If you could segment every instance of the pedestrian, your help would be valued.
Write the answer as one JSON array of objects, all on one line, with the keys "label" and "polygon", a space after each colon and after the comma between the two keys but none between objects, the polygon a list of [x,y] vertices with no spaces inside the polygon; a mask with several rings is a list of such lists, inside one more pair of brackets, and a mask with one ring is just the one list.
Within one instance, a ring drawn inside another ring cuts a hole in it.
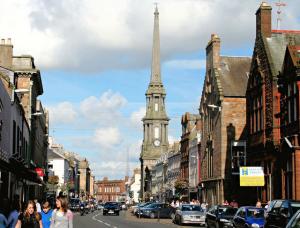
[{"label": "pedestrian", "polygon": [[29,200],[25,208],[25,211],[19,215],[17,225],[16,223],[16,228],[43,228],[42,223],[41,216],[36,210],[36,206],[34,202],[35,201]]},{"label": "pedestrian", "polygon": [[269,200],[266,206],[265,204],[265,209],[268,209],[270,205],[271,202]]},{"label": "pedestrian", "polygon": [[41,213],[41,206],[39,202],[38,203],[38,199],[35,199],[34,201],[36,205],[36,209],[38,213]]},{"label": "pedestrian", "polygon": [[68,208],[68,204],[67,200],[65,196],[58,196],[56,200],[56,208],[53,212],[52,215],[50,228],[73,228],[73,214]]},{"label": "pedestrian", "polygon": [[42,220],[43,228],[50,228],[51,220],[52,215],[53,211],[50,206],[50,204],[46,199],[42,205],[42,210],[41,214],[42,216]]},{"label": "pedestrian", "polygon": [[10,228],[15,228],[16,225],[18,221],[18,219],[20,212],[21,207],[20,206],[20,202],[18,200],[14,200],[14,202],[12,204],[12,210],[9,215],[8,218],[8,222],[7,227]]},{"label": "pedestrian", "polygon": [[6,199],[3,199],[1,196],[0,201],[0,228],[6,228],[7,226],[7,218],[6,216],[8,204],[6,203]]},{"label": "pedestrian", "polygon": [[223,205],[227,206],[228,205],[229,205],[228,201],[226,199],[223,203]]},{"label": "pedestrian", "polygon": [[262,208],[261,201],[259,199],[256,203],[256,207],[258,208]]},{"label": "pedestrian", "polygon": [[230,206],[235,207],[233,208],[238,208],[238,204],[234,198],[230,204]]}]

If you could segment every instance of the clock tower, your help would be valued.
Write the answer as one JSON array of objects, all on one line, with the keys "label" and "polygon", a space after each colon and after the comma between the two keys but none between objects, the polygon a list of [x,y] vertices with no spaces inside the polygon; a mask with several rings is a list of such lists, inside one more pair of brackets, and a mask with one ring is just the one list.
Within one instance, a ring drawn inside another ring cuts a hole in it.
[{"label": "clock tower", "polygon": [[145,194],[143,193],[151,191],[151,168],[155,165],[156,161],[161,155],[163,153],[167,152],[169,143],[168,142],[168,125],[169,119],[166,114],[165,105],[165,101],[166,93],[161,79],[160,58],[160,48],[159,25],[159,13],[156,5],[154,15],[154,24],[153,41],[152,58],[151,77],[146,94],[146,116],[142,119],[143,123],[143,142],[140,155],[141,167],[141,188],[140,195],[144,200]]}]

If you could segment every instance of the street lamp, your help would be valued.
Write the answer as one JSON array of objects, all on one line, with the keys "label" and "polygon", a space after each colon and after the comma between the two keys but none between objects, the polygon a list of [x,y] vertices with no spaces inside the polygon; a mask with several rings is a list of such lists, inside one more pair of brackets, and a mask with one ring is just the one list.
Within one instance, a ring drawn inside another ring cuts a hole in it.
[{"label": "street lamp", "polygon": [[218,109],[220,113],[221,109],[221,106],[219,106],[212,104],[210,104],[208,105],[207,106],[213,109],[214,111],[214,109]]}]

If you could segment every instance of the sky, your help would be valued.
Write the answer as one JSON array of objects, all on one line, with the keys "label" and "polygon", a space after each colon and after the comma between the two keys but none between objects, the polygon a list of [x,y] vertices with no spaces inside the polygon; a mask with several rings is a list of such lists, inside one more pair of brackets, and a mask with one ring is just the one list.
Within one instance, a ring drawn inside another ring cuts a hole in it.
[{"label": "sky", "polygon": [[[29,54],[34,57],[36,66],[41,71],[44,94],[39,98],[50,114],[50,126],[49,135],[54,137],[55,142],[63,145],[66,150],[75,152],[89,160],[93,172],[97,181],[107,176],[111,179],[122,179],[127,174],[128,166],[131,174],[133,169],[140,166],[139,157],[143,137],[141,120],[145,114],[145,93],[150,82],[154,9],[154,1],[150,0],[37,0],[0,0],[1,9],[0,20],[0,38],[11,38],[14,46],[14,55]],[[163,83],[167,93],[166,108],[169,119],[169,141],[179,140],[181,133],[181,116],[186,112],[197,114],[199,105],[205,72],[205,48],[212,34],[217,34],[221,40],[221,54],[232,56],[252,56],[255,37],[255,13],[262,1],[258,0],[157,0],[160,16],[161,60]],[[281,29],[300,30],[299,0],[285,0],[286,5],[282,11]],[[268,1],[272,8],[273,29],[276,29],[276,9],[275,1]]]}]

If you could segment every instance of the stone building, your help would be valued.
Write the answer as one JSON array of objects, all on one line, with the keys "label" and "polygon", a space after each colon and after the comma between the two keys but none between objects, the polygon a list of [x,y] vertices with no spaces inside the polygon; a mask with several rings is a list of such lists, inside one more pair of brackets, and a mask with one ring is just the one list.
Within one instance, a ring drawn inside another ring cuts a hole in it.
[{"label": "stone building", "polygon": [[[11,82],[14,86],[14,91],[17,95],[24,111],[26,120],[30,129],[30,139],[28,143],[29,150],[24,160],[26,162],[30,172],[34,175],[35,169],[40,169],[39,173],[43,176],[47,168],[46,163],[47,146],[48,126],[47,119],[48,121],[47,112],[42,107],[41,103],[37,99],[38,96],[43,94],[43,87],[40,72],[35,66],[33,57],[27,55],[17,56],[13,56],[13,46],[10,39],[6,41],[2,38],[0,46],[0,66],[12,72],[13,78]],[[28,197],[31,198],[36,197],[42,199],[45,185],[41,184],[39,178],[36,181],[29,184]],[[16,166],[25,166],[20,159],[12,158]],[[22,147],[24,147],[23,142],[22,143]]]},{"label": "stone building", "polygon": [[180,177],[181,181],[186,182],[187,186],[187,187],[181,194],[187,197],[188,199],[189,191],[188,187],[189,177],[189,142],[190,144],[189,137],[191,132],[195,125],[195,124],[200,117],[199,115],[191,114],[187,112],[183,115],[181,119],[182,131],[181,139],[180,143],[181,161],[180,169],[181,175]]},{"label": "stone building", "polygon": [[168,152],[168,123],[169,119],[166,114],[165,105],[165,101],[166,93],[162,81],[161,77],[160,62],[160,49],[159,26],[159,13],[157,7],[156,7],[154,15],[154,22],[153,43],[152,58],[151,79],[148,88],[146,92],[146,114],[143,120],[143,125],[144,129],[143,136],[143,142],[141,150],[140,158],[141,166],[141,189],[140,193],[142,198],[144,198],[144,194],[146,191],[148,195],[151,190],[151,171],[152,167],[156,164],[156,160],[164,153]]},{"label": "stone building", "polygon": [[[280,148],[282,157],[280,157],[282,169],[282,198],[300,200],[300,184],[298,180],[300,177],[300,144],[299,146],[300,134],[299,120],[300,112],[300,101],[299,97],[300,85],[300,39],[294,40],[287,46],[281,72],[278,79],[278,86],[280,94],[280,102],[281,144]],[[300,30],[297,36],[300,37]]]},{"label": "stone building", "polygon": [[178,179],[180,179],[180,169],[181,159],[180,146],[180,142],[174,142],[170,147],[168,155],[168,160],[167,175],[167,179],[166,188],[167,198],[170,199],[174,198],[176,193],[175,184]]},{"label": "stone building", "polygon": [[[286,140],[293,141],[293,139],[289,138],[291,131],[284,130],[286,127],[290,129],[295,121],[291,121],[288,125],[285,121],[287,119],[282,119],[283,123],[280,123],[280,94],[277,87],[277,78],[281,70],[286,50],[288,44],[293,45],[299,45],[300,41],[300,32],[287,30],[272,30],[271,17],[272,7],[263,1],[256,13],[256,37],[247,89],[247,120],[248,142],[247,155],[248,165],[260,166],[263,167],[265,175],[265,186],[251,190],[257,192],[256,197],[265,202],[271,199],[285,197],[287,195],[291,196],[291,192],[284,192],[281,186],[290,186],[290,182],[291,175],[290,171],[291,160],[284,156],[280,151]],[[291,109],[289,113],[295,119],[297,114]],[[289,75],[291,83],[295,75]],[[283,111],[287,108],[294,108],[288,105],[288,107],[282,107]],[[285,162],[283,171],[281,168],[283,161]],[[291,87],[289,92],[296,92]],[[283,134],[279,133],[282,128]],[[294,191],[294,196],[296,196],[295,188]],[[294,95],[288,95],[290,98]],[[296,146],[298,144],[291,144]]]},{"label": "stone building", "polygon": [[245,96],[250,65],[251,58],[245,57],[220,56],[220,39],[217,35],[213,34],[206,48],[206,71],[199,110],[201,115],[203,131],[201,143],[201,172],[202,200],[206,201],[211,205],[223,203],[224,199],[231,200],[237,197],[239,189],[235,189],[239,184],[232,174],[231,153],[231,142],[243,139],[246,120],[246,101]]},{"label": "stone building", "polygon": [[125,201],[125,197],[126,195],[125,190],[126,192],[125,186],[125,182],[127,181],[126,177],[124,180],[110,180],[106,177],[104,177],[102,181],[96,181],[97,190],[96,197],[98,201],[106,202],[111,201],[116,201],[120,202],[121,201]]},{"label": "stone building", "polygon": [[188,179],[189,187],[189,202],[193,199],[200,199],[199,197],[199,193],[198,189],[200,181],[201,167],[200,162],[201,140],[201,123],[202,123],[199,115],[196,115],[196,122],[194,122],[194,125],[189,134],[189,139],[188,154],[189,166],[188,164],[189,169],[188,174],[189,172],[189,181]]},{"label": "stone building", "polygon": [[91,192],[90,193],[91,188],[90,190],[91,184],[90,186],[91,176],[91,171],[89,165],[89,163],[87,159],[81,159],[79,165],[80,178],[79,182],[80,190],[80,196],[83,197],[87,197],[89,196]]}]

